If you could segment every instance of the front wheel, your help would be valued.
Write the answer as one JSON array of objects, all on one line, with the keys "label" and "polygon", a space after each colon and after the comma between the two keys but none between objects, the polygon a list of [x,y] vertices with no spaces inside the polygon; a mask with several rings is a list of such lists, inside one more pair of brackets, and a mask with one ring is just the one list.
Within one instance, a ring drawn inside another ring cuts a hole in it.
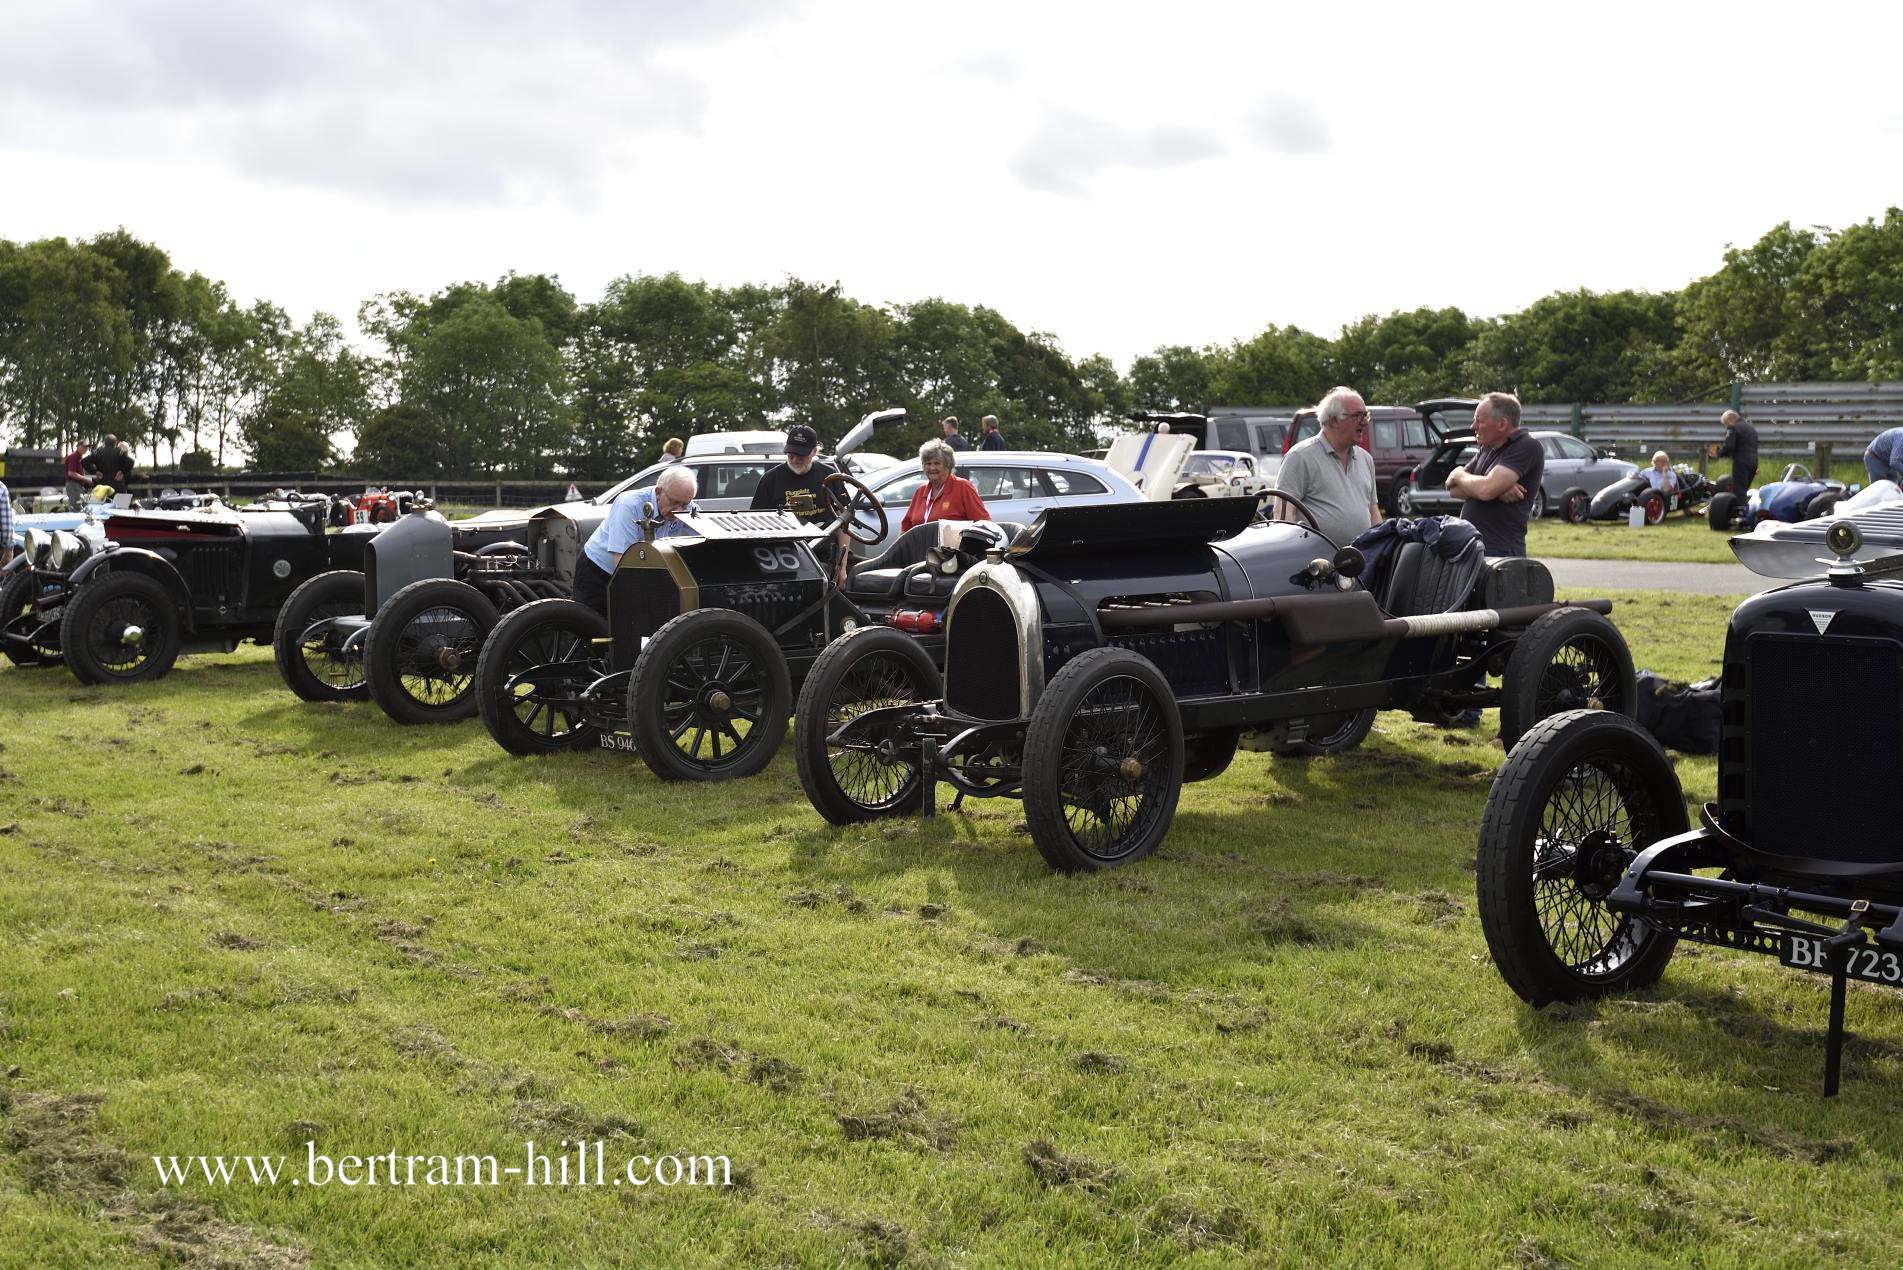
[{"label": "front wheel", "polygon": [[44,667],[58,664],[61,659],[57,651],[44,646],[40,620],[31,609],[35,588],[42,586],[40,580],[31,570],[21,569],[0,580],[0,629],[11,635],[41,635],[33,643],[19,643],[12,639],[0,640],[0,652],[16,665],[23,667]]},{"label": "front wheel", "polygon": [[715,781],[754,776],[770,762],[785,735],[792,693],[785,657],[772,635],[755,620],[729,609],[701,609],[682,614],[663,624],[647,642],[635,663],[629,689],[628,712],[640,755],[654,774],[666,780]]},{"label": "front wheel", "polygon": [[463,583],[441,578],[414,582],[398,590],[376,613],[366,647],[370,696],[398,724],[413,725],[456,722],[473,716],[478,708],[473,690],[479,651],[498,620],[493,604],[477,590]]},{"label": "front wheel", "polygon": [[1529,516],[1532,521],[1541,519],[1546,515],[1547,505],[1546,496],[1543,489],[1536,489],[1531,498],[1531,504],[1529,510]]},{"label": "front wheel", "polygon": [[1544,719],[1515,745],[1491,787],[1480,830],[1477,861],[1478,908],[1483,931],[1496,966],[1515,994],[1536,1007],[1649,986],[1658,980],[1673,951],[1675,938],[1635,917],[1614,912],[1604,902],[1639,850],[1688,828],[1682,792],[1669,759],[1651,737],[1625,716],[1580,710]]},{"label": "front wheel", "polygon": [[63,658],[77,679],[86,684],[122,684],[155,680],[169,672],[179,654],[181,642],[180,617],[171,594],[156,580],[136,573],[111,573],[81,584],[63,611],[59,639]]},{"label": "front wheel", "polygon": [[1412,491],[1411,481],[1398,481],[1392,497],[1392,502],[1397,516],[1404,518],[1412,518],[1418,514],[1419,508]]},{"label": "front wheel", "polygon": [[1729,530],[1740,515],[1740,502],[1737,495],[1727,492],[1721,492],[1713,495],[1707,506],[1706,511],[1709,528],[1717,533]]},{"label": "front wheel", "polygon": [[293,590],[279,614],[273,641],[275,661],[284,682],[299,699],[311,702],[361,701],[368,695],[361,650],[348,657],[342,652],[340,635],[334,628],[312,629],[337,617],[363,614],[364,606],[364,574],[353,570],[334,570],[310,578]]},{"label": "front wheel", "polygon": [[1815,519],[1831,514],[1843,496],[1839,491],[1827,490],[1814,496],[1807,505],[1805,511],[1805,519]]},{"label": "front wheel", "polygon": [[1173,693],[1154,663],[1125,649],[1098,648],[1072,659],[1049,683],[1030,716],[1023,758],[1023,796],[1027,821],[1035,844],[1051,866],[1061,871],[1087,871],[1128,864],[1148,854],[1164,839],[1174,814],[1184,773],[1184,746],[1180,715]]},{"label": "front wheel", "polygon": [[829,823],[845,825],[917,809],[924,786],[916,754],[899,748],[894,721],[874,727],[870,721],[839,741],[834,739],[848,724],[871,711],[935,700],[942,696],[940,674],[918,642],[890,627],[862,627],[832,642],[814,663],[801,690],[794,723],[795,756],[800,782],[812,805]]},{"label": "front wheel", "polygon": [[501,618],[485,643],[476,663],[476,709],[487,731],[502,749],[517,756],[550,753],[596,745],[597,729],[586,723],[578,695],[596,678],[605,673],[605,661],[597,655],[594,640],[609,636],[607,620],[587,606],[568,599],[545,599],[524,605]]},{"label": "front wheel", "polygon": [[1561,510],[1564,519],[1570,524],[1584,524],[1591,518],[1593,498],[1584,489],[1575,489],[1568,492],[1564,497]]},{"label": "front wheel", "polygon": [[1564,711],[1586,709],[1609,711],[1630,717],[1636,714],[1635,673],[1629,649],[1619,631],[1607,618],[1586,608],[1566,608],[1551,611],[1531,623],[1517,640],[1505,668],[1500,709],[1501,740],[1510,748],[1539,721]]}]

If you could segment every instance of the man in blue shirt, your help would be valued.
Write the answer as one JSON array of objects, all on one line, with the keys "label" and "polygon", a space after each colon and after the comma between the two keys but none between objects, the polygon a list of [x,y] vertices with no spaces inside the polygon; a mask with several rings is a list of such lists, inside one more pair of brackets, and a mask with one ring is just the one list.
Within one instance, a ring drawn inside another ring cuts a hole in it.
[{"label": "man in blue shirt", "polygon": [[1867,474],[1871,482],[1887,480],[1903,483],[1903,427],[1896,427],[1880,432],[1865,450],[1864,459]]},{"label": "man in blue shirt", "polygon": [[690,535],[695,531],[678,516],[700,512],[695,499],[697,484],[694,469],[681,463],[665,468],[651,488],[635,488],[617,496],[605,521],[590,536],[576,565],[575,599],[606,616],[608,582],[622,555],[636,543],[674,535]]},{"label": "man in blue shirt", "polygon": [[981,440],[979,446],[979,450],[1003,450],[1009,448],[998,427],[998,421],[996,415],[985,415],[981,421]]}]

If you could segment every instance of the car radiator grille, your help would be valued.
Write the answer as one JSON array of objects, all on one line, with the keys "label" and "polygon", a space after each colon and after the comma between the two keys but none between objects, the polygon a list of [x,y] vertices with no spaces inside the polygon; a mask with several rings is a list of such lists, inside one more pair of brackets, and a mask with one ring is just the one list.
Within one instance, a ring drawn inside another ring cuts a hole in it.
[{"label": "car radiator grille", "polygon": [[1772,854],[1869,864],[1898,858],[1894,786],[1903,761],[1903,648],[1891,641],[1759,633],[1746,639],[1743,661],[1726,664],[1723,682],[1723,735],[1720,754],[1720,801],[1727,825],[1743,827],[1743,840]]},{"label": "car radiator grille", "polygon": [[631,669],[643,639],[652,635],[662,624],[681,613],[679,590],[666,570],[643,568],[616,569],[610,584],[610,608],[611,630],[614,639],[612,665],[615,671]]},{"label": "car radiator grille", "polygon": [[179,549],[175,562],[190,594],[193,608],[216,609],[233,606],[241,600],[242,588],[239,568],[241,543],[210,545],[190,544]]},{"label": "car radiator grille", "polygon": [[954,710],[969,717],[996,720],[1019,718],[1021,660],[1017,627],[1008,602],[995,590],[978,586],[961,597],[952,614],[946,637],[946,703]]},{"label": "car radiator grille", "polygon": [[1158,632],[1115,636],[1108,641],[1111,645],[1124,648],[1143,656],[1155,664],[1177,696],[1198,696],[1224,692],[1229,689],[1227,660],[1222,629],[1198,629],[1184,632]]}]

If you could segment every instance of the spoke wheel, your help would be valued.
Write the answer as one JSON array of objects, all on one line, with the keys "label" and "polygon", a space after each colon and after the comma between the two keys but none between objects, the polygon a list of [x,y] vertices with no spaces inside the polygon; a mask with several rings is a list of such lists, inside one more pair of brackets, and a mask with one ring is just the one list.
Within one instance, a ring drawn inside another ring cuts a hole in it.
[{"label": "spoke wheel", "polygon": [[[588,722],[579,694],[596,678],[605,673],[607,661],[593,639],[609,635],[605,618],[574,600],[548,599],[522,606],[502,618],[484,646],[476,670],[478,712],[491,736],[508,752],[525,755],[588,747],[596,743],[597,729]],[[517,682],[519,676],[559,663],[574,667],[574,672],[553,680],[545,676],[533,682]]]},{"label": "spoke wheel", "polygon": [[875,731],[859,730],[844,741],[832,741],[834,734],[868,711],[939,699],[942,689],[938,671],[916,641],[889,627],[865,627],[833,641],[814,664],[802,689],[795,718],[795,753],[802,786],[814,808],[833,824],[849,824],[919,808],[924,784],[920,776],[918,749],[894,722]]},{"label": "spoke wheel", "polygon": [[665,623],[647,643],[636,662],[629,690],[629,712],[641,758],[662,779],[712,781],[751,776],[764,768],[777,751],[786,730],[792,692],[785,657],[771,635],[753,619],[729,610],[711,609],[688,612]]},{"label": "spoke wheel", "polygon": [[171,596],[159,582],[139,574],[113,573],[83,582],[64,610],[60,631],[61,654],[77,678],[86,683],[124,684],[158,679],[170,671],[180,650],[180,618]]},{"label": "spoke wheel", "polygon": [[370,695],[395,722],[408,725],[455,722],[476,714],[475,674],[480,652],[498,618],[492,603],[472,586],[446,579],[431,579],[410,584],[396,592],[375,615],[366,649]]},{"label": "spoke wheel", "polygon": [[1149,660],[1121,648],[1099,648],[1071,660],[1047,686],[1032,714],[1025,742],[1024,801],[1032,838],[1051,866],[1068,872],[1124,865],[1144,857],[1163,840],[1173,816],[1184,773],[1184,745],[1179,711],[1167,683]]},{"label": "spoke wheel", "polygon": [[1481,922],[1497,966],[1515,992],[1535,1006],[1650,985],[1657,980],[1671,954],[1674,938],[1640,919],[1611,910],[1604,902],[1638,851],[1688,827],[1683,797],[1669,760],[1651,737],[1623,715],[1578,710],[1542,721],[1515,746],[1491,789],[1479,839],[1478,884]]},{"label": "spoke wheel", "polygon": [[43,583],[29,570],[21,569],[0,579],[0,628],[11,634],[41,636],[31,645],[23,645],[10,640],[0,641],[0,653],[20,667],[44,667],[58,664],[61,659],[57,650],[44,647],[45,634],[57,634],[57,623],[51,632],[42,630],[44,619],[32,611],[31,602],[34,589]]},{"label": "spoke wheel", "polygon": [[363,614],[364,605],[364,576],[353,570],[336,570],[312,577],[293,591],[280,612],[273,640],[275,661],[285,683],[298,698],[312,702],[360,700],[368,695],[361,648],[347,657],[341,650],[343,635],[332,628],[312,629],[333,618]]},{"label": "spoke wheel", "polygon": [[1564,711],[1584,709],[1606,710],[1630,716],[1636,715],[1635,675],[1629,650],[1616,627],[1605,617],[1586,609],[1568,608],[1548,613],[1529,625],[1516,642],[1504,673],[1501,709],[1501,736],[1509,748],[1538,721]]}]

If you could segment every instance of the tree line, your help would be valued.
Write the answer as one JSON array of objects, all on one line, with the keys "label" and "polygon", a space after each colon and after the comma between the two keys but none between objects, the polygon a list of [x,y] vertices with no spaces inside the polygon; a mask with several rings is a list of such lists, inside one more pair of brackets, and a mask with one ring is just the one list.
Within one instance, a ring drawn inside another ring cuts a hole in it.
[{"label": "tree line", "polygon": [[623,275],[586,303],[545,274],[455,284],[429,297],[389,291],[359,306],[356,339],[335,316],[319,313],[300,326],[269,300],[241,305],[221,282],[178,270],[162,249],[120,230],[88,240],[0,241],[0,434],[27,448],[58,448],[116,433],[162,465],[204,471],[241,465],[272,472],[347,470],[408,477],[613,478],[653,458],[667,436],[808,421],[831,440],[867,410],[903,405],[915,422],[880,447],[901,451],[935,432],[935,419],[998,414],[1016,447],[1088,448],[1098,428],[1133,409],[1311,403],[1337,382],[1355,385],[1372,401],[1401,402],[1508,387],[1530,402],[1721,401],[1734,381],[1903,379],[1903,210],[1887,214],[1841,230],[1778,225],[1749,247],[1726,249],[1719,269],[1673,293],[1560,291],[1508,315],[1486,319],[1443,307],[1365,316],[1331,337],[1276,324],[1227,344],[1158,347],[1122,372],[1101,354],[1073,359],[1050,334],[1023,331],[994,309],[935,299],[875,306],[809,280],[721,288],[675,275]]}]

